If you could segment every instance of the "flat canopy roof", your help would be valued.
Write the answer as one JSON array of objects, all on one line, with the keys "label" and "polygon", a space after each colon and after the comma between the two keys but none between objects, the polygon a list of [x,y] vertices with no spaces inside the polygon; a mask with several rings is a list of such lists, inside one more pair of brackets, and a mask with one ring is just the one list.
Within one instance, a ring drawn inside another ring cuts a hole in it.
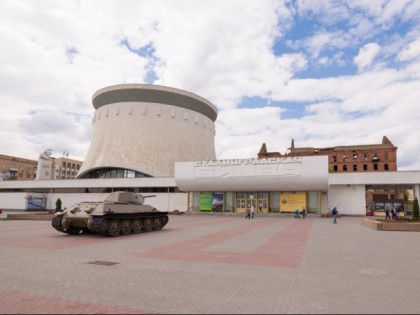
[{"label": "flat canopy roof", "polygon": [[99,90],[92,96],[92,102],[95,109],[97,109],[105,105],[123,102],[138,102],[155,103],[171,105],[195,111],[206,116],[214,122],[217,117],[217,108],[211,103],[205,99],[195,94],[182,90],[163,86],[147,84],[121,84],[107,87]]}]

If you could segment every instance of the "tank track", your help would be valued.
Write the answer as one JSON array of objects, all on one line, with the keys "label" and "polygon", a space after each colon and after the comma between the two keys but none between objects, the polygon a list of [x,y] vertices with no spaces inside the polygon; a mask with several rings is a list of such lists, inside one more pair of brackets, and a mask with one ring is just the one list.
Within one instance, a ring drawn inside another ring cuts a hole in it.
[{"label": "tank track", "polygon": [[158,213],[152,212],[154,213],[143,213],[137,216],[129,215],[116,215],[116,214],[100,216],[93,216],[89,228],[92,233],[113,237],[121,235],[137,234],[144,232],[149,232],[161,230],[169,221],[168,214],[167,212],[162,212]]},{"label": "tank track", "polygon": [[63,228],[61,224],[62,219],[62,215],[57,215],[59,216],[54,216],[52,219],[52,226],[58,231],[63,232],[61,233],[66,233],[66,232]]},{"label": "tank track", "polygon": [[72,235],[76,235],[82,233],[83,229],[74,227],[70,227],[69,229],[64,229],[61,224],[61,223],[63,216],[61,215],[57,215],[59,216],[54,216],[51,222],[53,227],[58,231],[60,231],[60,232]]}]

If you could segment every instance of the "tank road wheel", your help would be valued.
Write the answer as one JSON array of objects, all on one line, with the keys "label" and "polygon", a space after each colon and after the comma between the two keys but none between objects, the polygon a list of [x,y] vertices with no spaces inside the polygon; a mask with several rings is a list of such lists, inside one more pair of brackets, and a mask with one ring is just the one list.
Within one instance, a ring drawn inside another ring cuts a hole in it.
[{"label": "tank road wheel", "polygon": [[130,221],[131,220],[122,220],[120,226],[120,228],[121,234],[126,235],[130,234],[130,233],[132,229],[132,225]]},{"label": "tank road wheel", "polygon": [[142,225],[141,220],[137,219],[134,219],[132,223],[132,227],[133,233],[137,233],[136,234],[140,233],[142,229]]},{"label": "tank road wheel", "polygon": [[167,224],[169,219],[168,216],[164,215],[166,216],[161,217],[162,227],[163,227]]},{"label": "tank road wheel", "polygon": [[100,227],[100,231],[102,231],[99,233],[105,234],[107,232],[110,220],[109,220],[105,218],[101,219],[99,226]]},{"label": "tank road wheel", "polygon": [[162,229],[163,225],[162,224],[161,218],[154,218],[153,221],[153,230],[157,231]]},{"label": "tank road wheel", "polygon": [[153,231],[153,223],[151,219],[150,218],[146,218],[145,220],[144,218],[144,223],[143,227],[146,232],[150,232]]},{"label": "tank road wheel", "polygon": [[120,231],[120,224],[119,220],[110,220],[109,223],[107,230],[107,235],[110,236],[114,237],[119,235]]}]

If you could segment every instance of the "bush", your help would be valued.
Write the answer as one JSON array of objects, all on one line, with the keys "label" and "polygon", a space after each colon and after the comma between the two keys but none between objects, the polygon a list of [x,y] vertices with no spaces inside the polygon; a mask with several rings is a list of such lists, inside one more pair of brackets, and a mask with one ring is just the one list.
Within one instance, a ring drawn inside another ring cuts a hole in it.
[{"label": "bush", "polygon": [[419,219],[419,203],[417,198],[416,196],[413,203],[412,218],[415,219]]},{"label": "bush", "polygon": [[56,205],[55,211],[58,212],[56,211],[61,211],[62,203],[60,198],[59,197],[56,201],[55,205]]}]

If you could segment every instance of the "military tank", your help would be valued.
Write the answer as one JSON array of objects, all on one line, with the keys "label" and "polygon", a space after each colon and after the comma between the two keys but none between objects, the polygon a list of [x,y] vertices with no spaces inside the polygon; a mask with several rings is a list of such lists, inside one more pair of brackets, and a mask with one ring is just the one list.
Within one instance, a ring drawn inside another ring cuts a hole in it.
[{"label": "military tank", "polygon": [[103,202],[83,202],[77,203],[66,209],[55,213],[52,219],[52,226],[58,231],[69,234],[74,235],[85,233],[94,233],[113,237],[121,235],[127,235],[161,230],[168,222],[168,212],[162,212],[149,205],[144,204],[145,199],[151,197],[155,197],[155,195],[149,196],[144,196],[140,194],[130,192],[119,191],[111,193]]}]

